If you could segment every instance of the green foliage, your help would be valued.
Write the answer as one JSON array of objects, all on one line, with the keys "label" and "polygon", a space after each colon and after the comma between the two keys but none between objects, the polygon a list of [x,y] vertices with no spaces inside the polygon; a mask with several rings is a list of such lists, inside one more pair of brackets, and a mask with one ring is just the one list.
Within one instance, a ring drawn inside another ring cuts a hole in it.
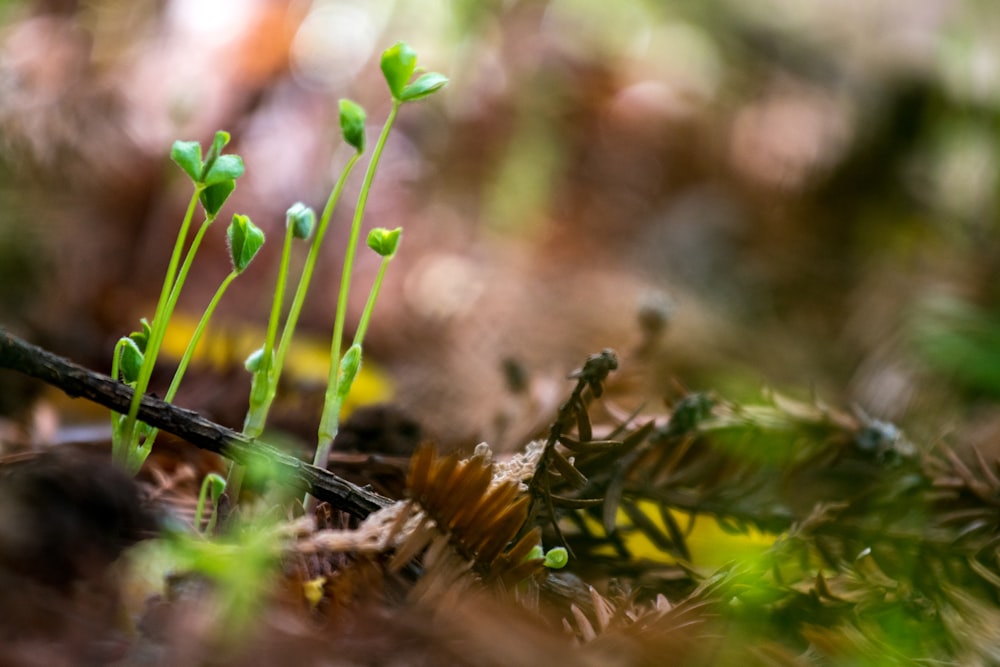
[{"label": "green foliage", "polygon": [[366,115],[364,109],[356,103],[348,99],[340,99],[339,104],[339,115],[342,134],[346,143],[354,148],[359,153],[363,153],[365,148],[365,127]]},{"label": "green foliage", "polygon": [[242,273],[254,258],[264,244],[265,238],[263,231],[253,223],[248,216],[236,214],[227,230],[227,234],[230,256],[234,269],[238,273]]},{"label": "green foliage", "polygon": [[369,234],[367,240],[367,246],[383,257],[387,257],[391,258],[396,252],[400,239],[402,228],[397,228],[391,231],[383,228],[374,228]]},{"label": "green foliage", "polygon": [[381,69],[392,96],[396,100],[401,100],[405,87],[416,70],[417,62],[417,55],[410,46],[403,42],[398,42],[382,53],[381,60]]},{"label": "green foliage", "polygon": [[[137,424],[137,412],[142,395],[146,392],[172,314],[202,240],[226,200],[235,188],[235,182],[245,171],[240,156],[221,154],[230,139],[229,133],[218,131],[203,161],[201,146],[196,142],[177,141],[173,145],[170,157],[192,181],[194,191],[180,226],[151,323],[142,320],[142,330],[119,342],[113,355],[112,372],[117,379],[120,373],[135,390],[128,414],[123,417],[112,414],[113,459],[131,473],[137,472],[150,453],[157,434],[156,430]],[[263,236],[245,216],[236,216],[228,231],[234,269],[224,280],[206,309],[178,367],[165,397],[169,403],[174,397],[199,339],[220,298],[234,278],[245,269],[263,242]],[[205,211],[205,218],[188,247],[187,252],[183,252],[196,207],[200,200]]]},{"label": "green foliage", "polygon": [[448,82],[447,77],[435,72],[423,74],[413,82],[405,86],[401,92],[399,99],[404,102],[414,101],[425,98],[444,87]]},{"label": "green foliage", "polygon": [[974,392],[980,392],[993,397],[1000,397],[1000,316],[955,299],[939,298],[927,302],[916,314],[911,324],[911,335],[923,359],[934,369],[952,379],[960,386]]}]

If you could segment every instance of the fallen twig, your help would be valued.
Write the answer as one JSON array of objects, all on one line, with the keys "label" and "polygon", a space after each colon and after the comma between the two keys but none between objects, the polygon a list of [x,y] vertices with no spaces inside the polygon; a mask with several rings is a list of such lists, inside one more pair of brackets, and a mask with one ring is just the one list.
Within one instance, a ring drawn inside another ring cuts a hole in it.
[{"label": "fallen twig", "polygon": [[[148,395],[142,397],[138,415],[140,420],[177,436],[200,448],[217,453],[245,465],[263,462],[275,469],[278,477],[343,511],[360,518],[392,503],[390,499],[357,486],[328,471],[306,463],[258,440],[254,440],[202,417],[197,412],[177,407]],[[119,412],[127,412],[133,393],[131,388],[105,375],[94,372],[21,339],[0,328],[0,366],[40,380],[59,389],[72,397],[80,397]]]}]

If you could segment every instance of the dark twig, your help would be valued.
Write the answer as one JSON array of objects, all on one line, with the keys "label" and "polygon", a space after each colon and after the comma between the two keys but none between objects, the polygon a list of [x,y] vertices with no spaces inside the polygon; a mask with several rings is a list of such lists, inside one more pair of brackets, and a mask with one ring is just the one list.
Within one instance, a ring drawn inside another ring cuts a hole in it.
[{"label": "dark twig", "polygon": [[555,447],[566,432],[576,423],[581,434],[580,440],[590,440],[591,435],[584,392],[588,387],[592,396],[598,399],[603,393],[603,385],[609,374],[618,368],[617,357],[613,350],[607,349],[589,356],[583,367],[569,374],[569,379],[576,379],[577,383],[570,396],[560,407],[550,430],[543,454],[536,467],[530,486],[532,501],[531,516],[534,517],[538,510],[537,500],[544,503],[550,521],[559,542],[568,546],[558,522],[553,500],[549,472],[553,467],[575,486],[582,487],[587,481]]},{"label": "dark twig", "polygon": [[[361,519],[393,502],[389,499],[359,487],[330,472],[306,463],[277,449],[208,420],[193,411],[179,408],[146,394],[142,399],[138,414],[141,421],[175,435],[202,449],[215,452],[244,465],[263,463],[275,470],[276,476],[300,490],[306,490],[317,499],[329,502],[334,507]],[[131,388],[104,375],[96,373],[16,337],[0,328],[0,366],[40,380],[61,390],[71,397],[80,397],[119,412],[127,412],[133,392]]]}]

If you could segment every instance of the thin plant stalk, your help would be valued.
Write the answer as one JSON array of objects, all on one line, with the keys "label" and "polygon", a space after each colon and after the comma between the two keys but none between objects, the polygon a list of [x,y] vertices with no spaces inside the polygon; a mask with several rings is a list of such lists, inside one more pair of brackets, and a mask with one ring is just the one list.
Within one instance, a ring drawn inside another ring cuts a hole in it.
[{"label": "thin plant stalk", "polygon": [[352,271],[361,224],[374,175],[387,139],[402,102],[393,99],[392,107],[376,143],[362,185],[351,228],[338,295],[338,302],[331,347],[331,357],[330,376],[327,388],[318,436],[317,450],[314,459],[314,465],[325,468],[327,464],[333,441],[339,429],[340,410],[341,406],[338,397],[338,389],[341,377],[340,364],[341,350]]},{"label": "thin plant stalk", "polygon": [[289,227],[286,231],[267,330],[263,349],[262,366],[259,372],[264,380],[262,401],[257,402],[256,397],[251,397],[251,404],[244,424],[243,433],[255,439],[263,432],[269,406],[276,392],[277,379],[273,372],[271,361],[273,357],[272,353],[277,335],[277,330],[284,298],[293,235]]},{"label": "thin plant stalk", "polygon": [[[252,406],[244,428],[244,433],[253,437],[259,436],[263,429],[270,408],[276,394],[276,386],[281,374],[285,358],[300,316],[318,258],[320,249],[335,208],[340,198],[347,179],[362,154],[356,151],[351,157],[345,166],[328,199],[310,246],[296,290],[282,332],[270,371],[271,380],[265,400],[258,406]],[[265,360],[269,359],[268,350],[273,349],[273,338],[269,338],[265,348]],[[272,320],[276,323],[272,308]],[[283,281],[283,277],[278,278]]]},{"label": "thin plant stalk", "polygon": [[[196,327],[175,372],[174,376],[163,400],[168,403],[172,403],[204,331],[219,302],[231,283],[240,274],[233,270],[222,282],[205,310]],[[155,429],[148,434],[147,440],[151,447],[159,431]]]},{"label": "thin plant stalk", "polygon": [[174,246],[155,312],[151,331],[143,361],[120,439],[114,448],[115,458],[131,471],[134,457],[133,451],[136,438],[136,419],[141,399],[147,390],[155,362],[155,358],[165,333],[165,320],[169,318],[168,306],[174,287],[180,257],[201,192],[201,187],[196,187],[188,206]]},{"label": "thin plant stalk", "polygon": [[354,336],[353,344],[357,345],[361,345],[369,323],[387,268],[393,256],[387,256],[382,258],[378,271]]}]

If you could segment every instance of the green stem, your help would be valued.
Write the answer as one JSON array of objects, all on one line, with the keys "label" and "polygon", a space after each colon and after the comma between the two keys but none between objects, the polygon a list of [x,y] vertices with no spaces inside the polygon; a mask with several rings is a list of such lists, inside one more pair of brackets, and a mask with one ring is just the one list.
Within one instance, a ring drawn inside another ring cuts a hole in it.
[{"label": "green stem", "polygon": [[155,312],[146,351],[120,440],[113,445],[113,457],[119,463],[129,468],[136,431],[136,418],[140,402],[148,387],[155,361],[156,354],[162,339],[165,328],[163,321],[166,317],[164,315],[173,288],[181,253],[202,189],[197,185],[188,206],[174,246]]},{"label": "green stem", "polygon": [[[175,372],[174,376],[163,400],[168,403],[172,402],[178,390],[181,381],[191,360],[206,326],[223,295],[235,278],[240,274],[233,270],[222,282],[204,312],[190,340]],[[143,447],[147,455],[158,433],[158,429],[152,429],[147,436],[147,447]]]},{"label": "green stem", "polygon": [[202,335],[219,302],[233,280],[240,274],[233,270],[222,282],[204,312],[190,340],[175,372],[172,382],[167,391],[163,401],[169,403],[173,401],[180,383],[193,356]]},{"label": "green stem", "polygon": [[[286,319],[274,358],[271,373],[272,382],[276,385],[280,378],[287,352],[300,316],[312,277],[319,256],[319,252],[335,208],[338,203],[348,177],[362,154],[356,153],[349,159],[329,196],[309,249],[290,309]],[[249,430],[259,428],[261,433],[277,391],[268,391],[265,401],[256,409],[252,424],[248,413],[244,434],[250,435]]]},{"label": "green stem", "polygon": [[280,373],[290,343],[305,299],[318,258],[320,247],[336,205],[339,200],[347,178],[362,154],[357,151],[349,160],[328,199],[307,256],[300,279],[282,334],[275,360],[275,367],[276,373]]},{"label": "green stem", "polygon": [[361,345],[369,323],[387,268],[393,256],[387,256],[383,258],[378,271],[356,331],[353,343],[357,345]]},{"label": "green stem", "polygon": [[[272,366],[272,353],[277,335],[277,330],[283,304],[293,235],[291,227],[287,226],[268,324],[260,367],[254,374],[255,391],[251,394],[249,407],[242,432],[252,438],[258,438],[263,431],[270,405],[276,393],[277,377]],[[257,384],[263,381],[263,386]]]},{"label": "green stem", "polygon": [[341,351],[351,277],[360,229],[374,175],[389,134],[399,109],[401,102],[393,100],[392,107],[376,143],[361,187],[349,238],[339,290],[336,316],[331,346],[331,358],[330,373],[318,437],[318,443],[313,465],[326,468],[333,441],[339,429],[341,402],[338,396]]},{"label": "green stem", "polygon": [[[142,371],[149,371],[141,375],[136,387],[136,395],[141,397],[146,391],[156,359],[181,291],[201,242],[207,230],[214,220],[216,216],[207,216],[200,226],[187,252],[174,281],[162,310],[158,308],[145,354]],[[137,472],[150,453],[157,431],[150,430],[141,446],[138,441],[140,434],[136,428],[132,409],[137,411],[138,407],[133,398],[126,429],[131,428],[130,436],[127,440],[127,469],[133,473]],[[172,277],[171,272],[168,268],[168,278]],[[176,268],[176,263],[172,261],[172,268]]]}]

